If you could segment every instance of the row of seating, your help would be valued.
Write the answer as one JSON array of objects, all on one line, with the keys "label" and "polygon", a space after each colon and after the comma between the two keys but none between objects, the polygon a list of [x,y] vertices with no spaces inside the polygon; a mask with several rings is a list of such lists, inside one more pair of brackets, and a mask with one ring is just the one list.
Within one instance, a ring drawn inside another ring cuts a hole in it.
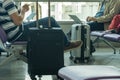
[{"label": "row of seating", "polygon": [[[116,53],[116,48],[108,41],[116,42],[120,43],[120,34],[112,33],[108,31],[92,31],[91,34],[91,36],[95,36],[97,38],[92,42],[95,43],[99,40],[102,40],[104,42],[113,49],[115,55]],[[7,36],[3,29],[2,28],[1,26],[0,29],[0,41],[1,39],[0,44],[1,44],[0,48],[4,50],[3,51],[7,52],[9,56],[11,52],[12,54],[14,52],[15,54],[15,49],[17,52],[17,49],[15,48],[20,48],[18,49],[23,48],[25,49],[26,43],[28,42],[24,41],[23,42],[19,41],[12,43],[7,42]],[[15,47],[16,45],[17,47]],[[119,52],[120,54],[120,51]]]},{"label": "row of seating", "polygon": [[[108,66],[109,67],[101,66],[82,66],[84,67],[80,66],[74,66],[72,67],[66,67],[59,70],[58,74],[61,78],[65,78],[66,80],[99,80],[97,79],[93,79],[96,78],[101,78],[99,79],[103,78],[101,79],[106,78],[106,79],[113,78],[111,79],[115,78],[120,79],[119,73],[120,74],[119,70],[115,68],[115,69],[112,68]],[[1,39],[0,43],[1,41],[0,48],[1,48],[7,52],[10,56],[8,57],[0,63],[0,66],[8,62],[13,58],[15,58],[13,57],[18,58],[26,62],[27,62],[27,58],[25,57],[21,54],[21,50],[27,49],[26,48],[27,41],[26,43],[26,41],[20,42],[22,41],[18,41],[11,43],[7,42],[7,36],[3,29],[2,28],[1,26],[0,29],[0,41]],[[120,34],[110,33],[112,32],[98,31],[93,31],[92,33],[91,31],[91,36],[95,36],[97,37],[94,42],[94,44],[97,40],[101,39],[107,44],[114,50],[114,55],[116,52],[116,50],[113,45],[108,42],[109,41],[117,42],[120,43]],[[107,70],[110,69],[112,74],[107,74],[109,76],[103,76],[103,73],[105,73],[106,74],[107,72],[102,72]],[[87,73],[83,74],[86,70],[88,72],[88,70],[91,70],[90,73],[92,72],[92,75],[88,76],[89,73],[88,73]],[[102,74],[97,74],[100,76],[96,76],[95,77],[94,72],[100,72],[100,70]],[[89,77],[89,79],[86,79],[86,76],[86,75],[85,74],[87,74],[87,77]],[[105,69],[101,71],[102,70],[98,68],[103,68],[101,69],[105,68]],[[73,75],[72,73],[72,77],[70,73],[72,72],[73,73],[74,73]],[[81,74],[81,75],[78,75],[78,73]],[[99,71],[95,71],[95,69],[97,70]],[[81,77],[83,78],[85,79],[81,79]],[[84,75],[85,75],[85,76],[81,76],[82,75]],[[78,72],[75,71],[78,70]],[[75,68],[77,67],[78,69]],[[67,74],[66,72],[67,70]],[[70,72],[68,71],[72,71]],[[75,75],[75,78],[74,76]]]},{"label": "row of seating", "polygon": [[[115,42],[120,43],[120,34],[114,33],[113,33],[110,31],[92,31],[91,34],[91,36],[97,37],[96,38],[93,42],[93,44],[97,42],[98,40],[102,40],[104,42],[110,47],[113,49],[115,55],[116,53],[116,48],[112,45],[113,44],[109,42]],[[120,54],[120,49],[119,52]]]}]

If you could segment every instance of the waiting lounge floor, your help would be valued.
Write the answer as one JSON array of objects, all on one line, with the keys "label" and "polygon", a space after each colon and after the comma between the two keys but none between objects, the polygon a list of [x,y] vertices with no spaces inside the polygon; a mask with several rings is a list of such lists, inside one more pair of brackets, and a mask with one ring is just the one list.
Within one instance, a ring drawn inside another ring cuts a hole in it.
[{"label": "waiting lounge floor", "polygon": [[[20,60],[15,60],[13,59],[12,61],[4,66],[0,67],[0,80],[30,80],[29,76],[27,72],[27,64]],[[120,53],[119,55],[118,50],[117,48],[117,53],[115,54],[113,54],[113,51],[109,48],[97,48],[95,53],[93,53],[93,55],[94,61],[88,64],[87,62],[86,65],[112,65],[117,67],[120,68]],[[68,51],[67,53],[65,53],[64,57],[65,61],[65,64],[66,66],[71,65],[85,65],[83,64],[74,64],[74,63],[70,61],[69,57],[70,55]],[[51,75],[46,75],[41,78],[43,80],[52,80],[52,79]],[[0,61],[5,58],[5,55],[4,55],[0,57]]]}]

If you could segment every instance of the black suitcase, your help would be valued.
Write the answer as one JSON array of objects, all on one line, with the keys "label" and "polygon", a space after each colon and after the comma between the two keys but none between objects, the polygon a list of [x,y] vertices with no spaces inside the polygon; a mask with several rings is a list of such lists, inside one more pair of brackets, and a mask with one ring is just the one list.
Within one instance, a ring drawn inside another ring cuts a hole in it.
[{"label": "black suitcase", "polygon": [[38,76],[41,75],[56,75],[58,74],[58,70],[63,67],[64,67],[64,55],[63,57],[64,50],[63,52],[64,48],[64,36],[63,32],[61,28],[55,28],[51,27],[50,14],[50,0],[48,2],[48,18],[49,16],[48,23],[48,28],[41,28],[39,27],[38,18],[38,0],[37,0],[36,5],[37,9],[36,10],[36,20],[37,18],[36,27],[34,28],[30,28],[29,31],[28,41],[27,48],[28,64],[28,73],[29,73],[32,80],[36,80],[35,76],[38,75]]},{"label": "black suitcase", "polygon": [[35,78],[36,75],[57,75],[59,69],[63,67],[64,65],[64,59],[63,52],[64,54],[63,47],[64,49],[63,43],[64,45],[63,33],[61,29],[59,28],[55,28],[47,29],[49,28],[43,29],[45,28],[41,29],[38,29],[37,27],[35,28],[30,28],[29,32],[27,48],[28,64],[28,69],[31,79]]}]

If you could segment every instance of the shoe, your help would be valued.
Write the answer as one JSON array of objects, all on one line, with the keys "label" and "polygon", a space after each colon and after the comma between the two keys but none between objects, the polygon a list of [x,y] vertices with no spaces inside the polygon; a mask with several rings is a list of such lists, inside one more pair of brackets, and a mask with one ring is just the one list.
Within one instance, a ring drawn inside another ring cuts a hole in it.
[{"label": "shoe", "polygon": [[73,41],[75,42],[70,42],[70,45],[66,47],[64,47],[64,51],[73,50],[71,49],[77,48],[82,46],[83,42],[81,41]]}]

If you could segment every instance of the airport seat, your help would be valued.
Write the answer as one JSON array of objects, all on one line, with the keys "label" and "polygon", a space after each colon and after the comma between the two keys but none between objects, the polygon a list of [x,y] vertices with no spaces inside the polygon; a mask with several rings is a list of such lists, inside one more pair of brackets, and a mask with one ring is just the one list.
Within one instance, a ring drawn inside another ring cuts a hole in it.
[{"label": "airport seat", "polygon": [[69,66],[61,68],[58,72],[59,77],[60,77],[65,80],[120,80],[120,70],[117,68],[113,66],[99,65],[80,65],[82,66],[77,65],[75,66]]},{"label": "airport seat", "polygon": [[91,37],[92,36],[96,37],[94,41],[93,40],[93,44],[94,44],[98,41],[100,40],[104,42],[106,44],[113,49],[114,52],[112,53],[116,54],[116,48],[107,40],[109,39],[104,38],[104,35],[109,34],[111,35],[112,33],[109,31],[92,31],[91,33]]},{"label": "airport seat", "polygon": [[[5,53],[6,51],[9,56],[5,58],[5,59],[0,62],[0,66],[1,66],[7,63],[14,58],[23,60],[23,61],[27,62],[27,58],[22,54],[25,52],[27,42],[25,41],[18,41],[11,43],[7,41],[7,36],[2,27],[0,25],[0,47],[3,51],[4,50]],[[24,50],[24,51],[23,52],[23,50]]]},{"label": "airport seat", "polygon": [[111,34],[106,34],[102,37],[104,38],[111,41],[116,42],[120,42],[120,34],[117,34],[113,33]]},{"label": "airport seat", "polygon": [[[102,37],[105,39],[109,41],[120,43],[120,34],[117,34],[114,33],[110,34],[106,34]],[[119,50],[119,55],[120,53],[120,48]]]}]

